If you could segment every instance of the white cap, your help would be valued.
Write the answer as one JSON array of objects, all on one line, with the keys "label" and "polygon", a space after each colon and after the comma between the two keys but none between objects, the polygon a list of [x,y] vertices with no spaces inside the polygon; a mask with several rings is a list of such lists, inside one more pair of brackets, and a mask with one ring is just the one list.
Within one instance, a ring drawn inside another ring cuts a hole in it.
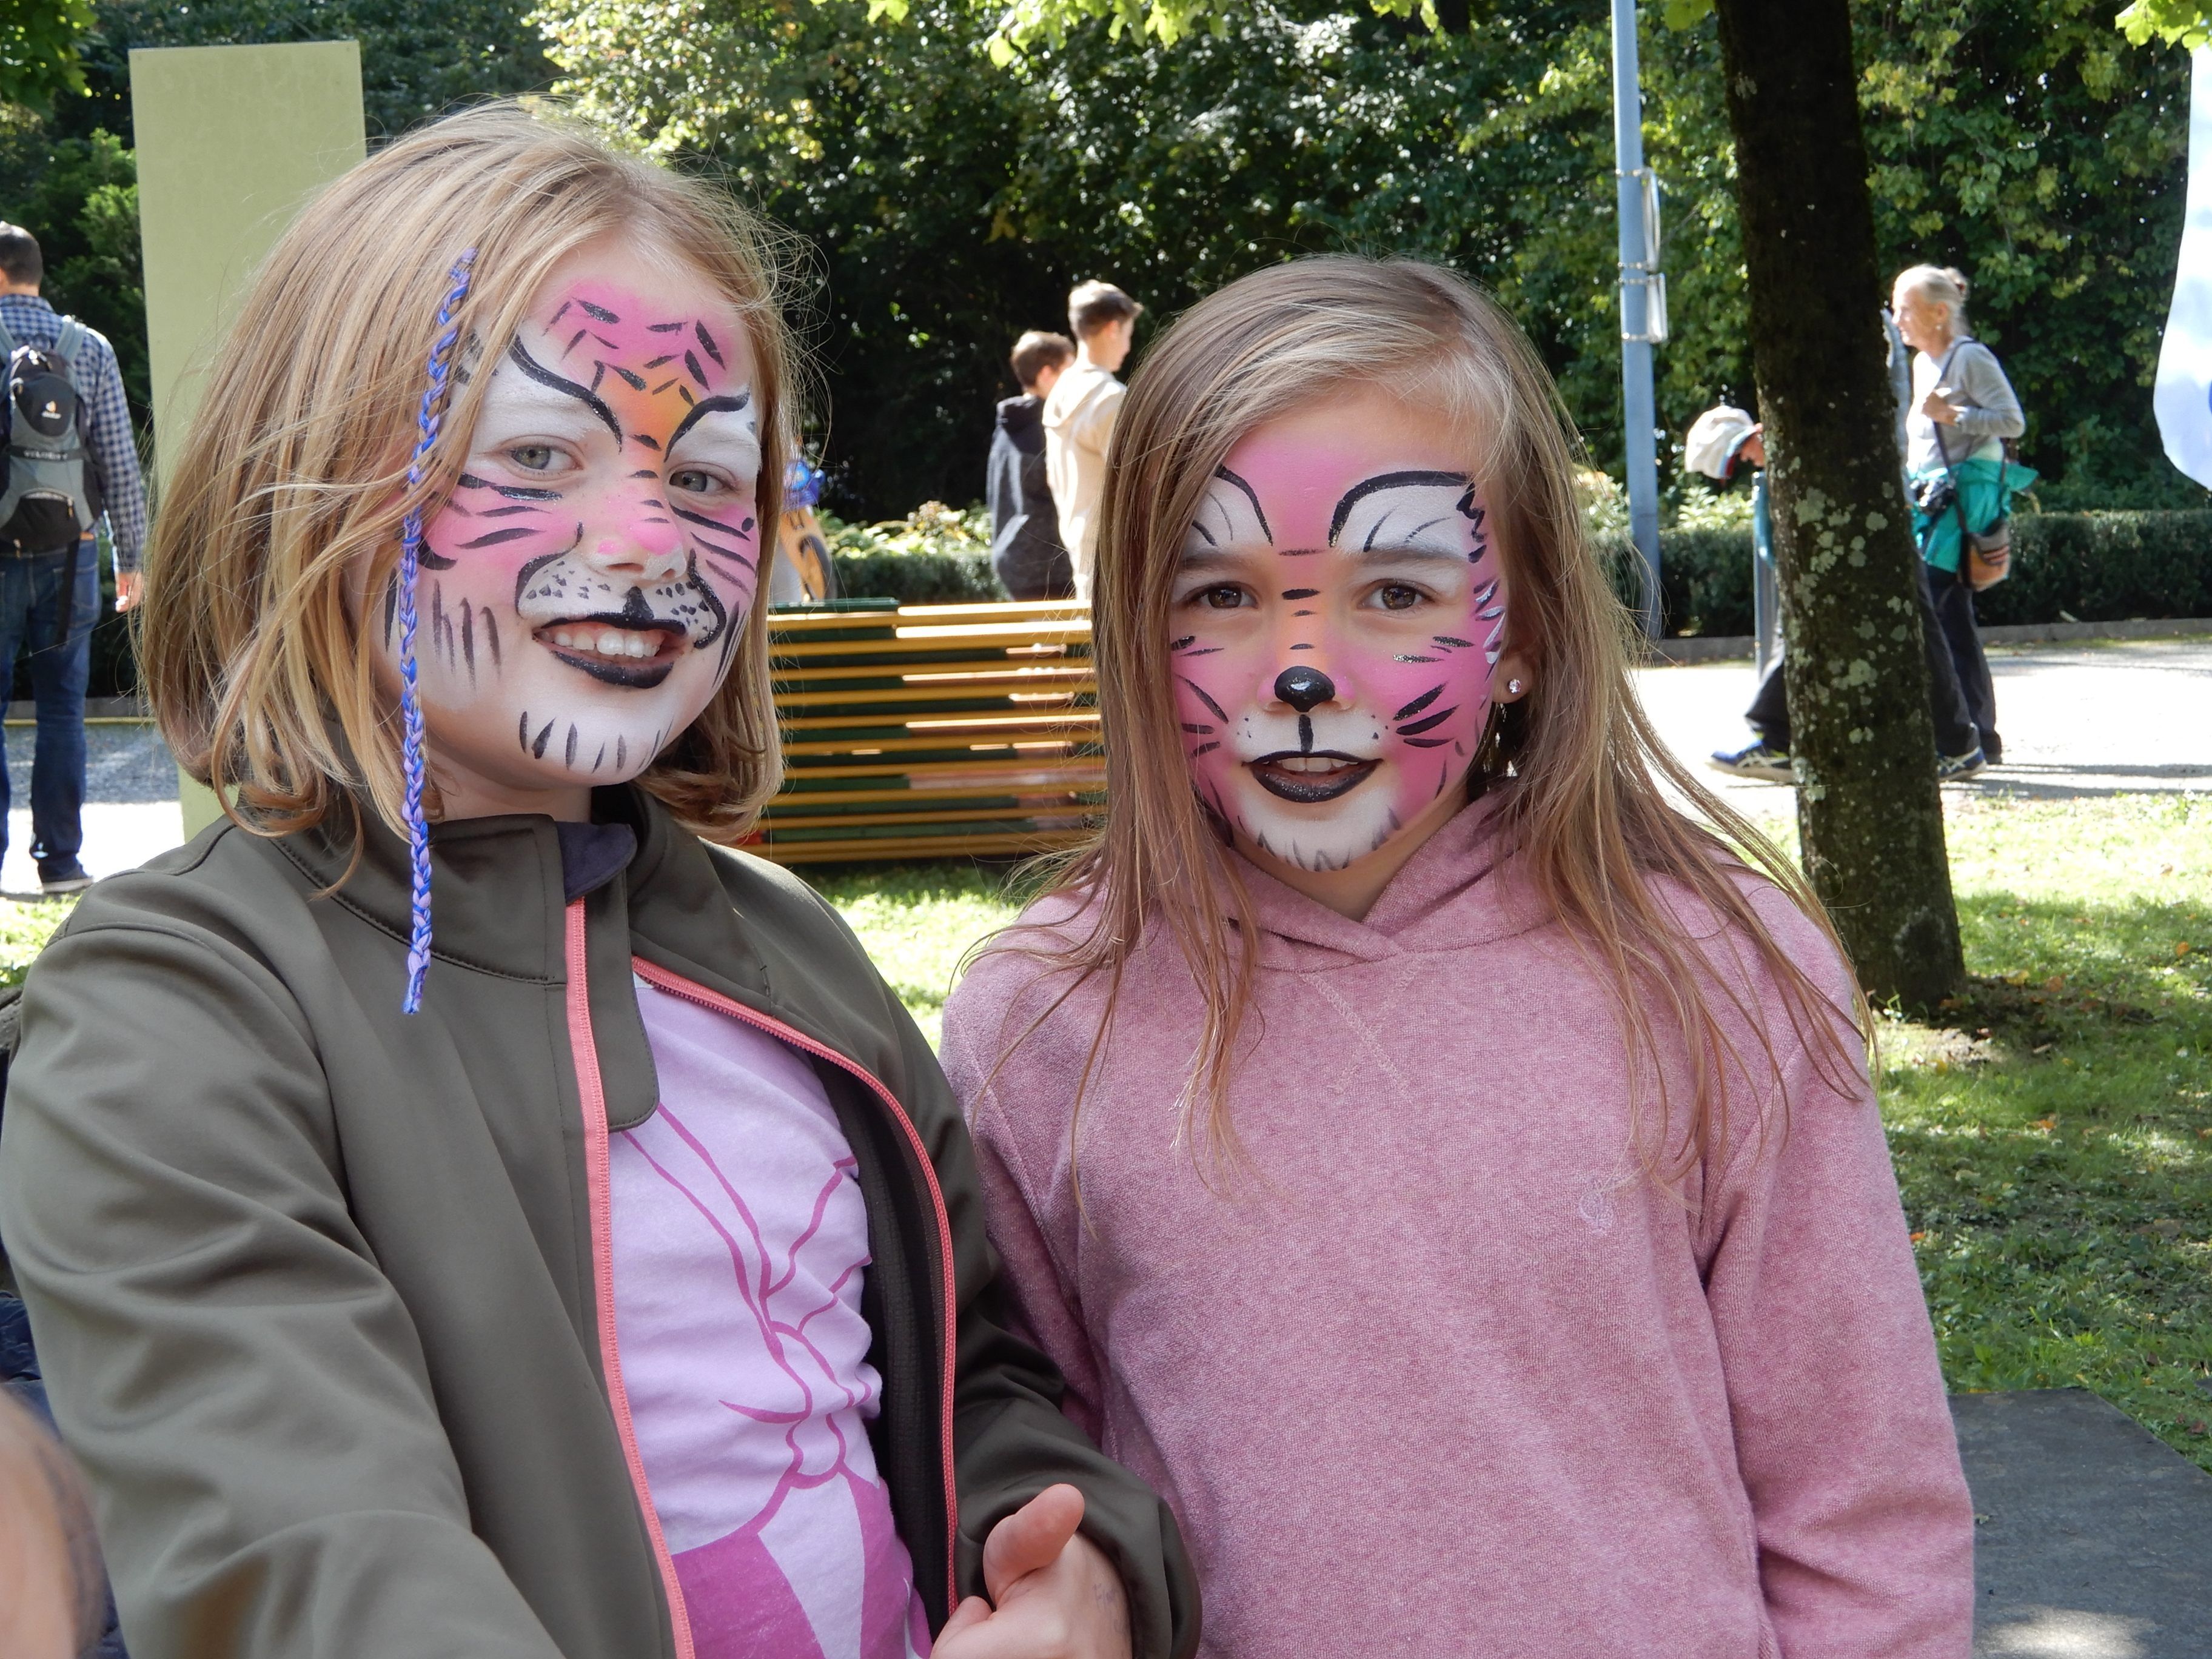
[{"label": "white cap", "polygon": [[1755,424],[1750,415],[1740,409],[1722,404],[1701,414],[1687,430],[1685,448],[1685,465],[1711,478],[1724,480],[1729,477],[1735,453]]}]

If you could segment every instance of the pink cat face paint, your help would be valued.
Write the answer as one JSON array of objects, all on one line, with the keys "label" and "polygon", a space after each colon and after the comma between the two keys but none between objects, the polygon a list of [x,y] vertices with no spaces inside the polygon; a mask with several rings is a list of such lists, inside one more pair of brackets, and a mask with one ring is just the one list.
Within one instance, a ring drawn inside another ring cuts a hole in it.
[{"label": "pink cat face paint", "polygon": [[1488,714],[1491,678],[1504,642],[1505,600],[1479,492],[1452,452],[1427,437],[1419,421],[1362,419],[1373,397],[1314,405],[1250,433],[1227,457],[1186,537],[1170,599],[1171,656],[1185,748],[1198,793],[1246,847],[1304,871],[1339,871],[1374,853],[1446,795],[1462,790]]},{"label": "pink cat face paint", "polygon": [[[636,775],[701,713],[722,682],[757,586],[761,538],[755,501],[762,459],[747,339],[734,310],[704,278],[629,251],[602,247],[574,256],[546,284],[514,340],[472,364],[490,377],[458,487],[425,524],[417,591],[419,678],[435,776],[447,787],[458,771],[511,791],[617,782]],[[389,659],[397,648],[396,586],[378,599],[372,632]]]}]

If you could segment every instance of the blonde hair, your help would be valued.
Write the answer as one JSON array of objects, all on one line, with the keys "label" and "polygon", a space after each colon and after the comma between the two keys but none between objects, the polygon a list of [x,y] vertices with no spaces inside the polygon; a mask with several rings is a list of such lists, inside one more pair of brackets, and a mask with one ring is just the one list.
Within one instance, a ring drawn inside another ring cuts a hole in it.
[{"label": "blonde hair", "polygon": [[90,1510],[73,1464],[63,1447],[3,1389],[0,1389],[0,1649],[15,1659],[68,1659],[88,1648],[100,1633],[103,1581]]},{"label": "blonde hair", "polygon": [[[1087,905],[1091,931],[1064,948],[1019,946],[1073,973],[1054,1008],[1093,973],[1109,975],[1109,999],[1076,1094],[1079,1103],[1106,1039],[1122,967],[1150,928],[1163,927],[1188,961],[1206,1004],[1198,1054],[1183,1111],[1194,1152],[1238,1155],[1227,1101],[1257,958],[1249,897],[1192,789],[1173,699],[1168,604],[1182,543],[1215,470],[1242,436],[1337,387],[1374,385],[1435,411],[1439,428],[1467,434],[1469,475],[1480,480],[1508,595],[1509,644],[1529,664],[1532,691],[1495,719],[1474,764],[1472,791],[1513,769],[1499,809],[1501,831],[1537,899],[1611,987],[1633,1075],[1654,1076],[1661,1094],[1656,1127],[1639,1120],[1634,1135],[1647,1170],[1671,1182],[1726,1138],[1727,1071],[1739,1060],[1702,988],[1711,976],[1684,916],[1649,878],[1672,878],[1702,910],[1747,939],[1783,991],[1792,1026],[1820,1053],[1841,1057],[1834,1009],[1762,923],[1741,879],[1751,869],[1780,889],[1834,939],[1833,929],[1802,878],[1770,842],[1698,783],[1658,740],[1630,689],[1630,622],[1583,534],[1573,478],[1574,441],[1554,386],[1519,329],[1491,301],[1451,272],[1417,262],[1325,256],[1275,266],[1235,282],[1192,307],[1157,344],[1130,387],[1110,441],[1093,615],[1109,808],[1098,836],[1054,868],[1058,886]],[[1688,1048],[1693,1101],[1686,1119],[1672,1127],[1663,1067],[1655,1065],[1654,1012]],[[1695,819],[1668,803],[1668,787],[1692,805]]]},{"label": "blonde hair", "polygon": [[[342,798],[366,794],[386,824],[404,833],[397,700],[381,689],[348,591],[380,592],[399,561],[399,525],[410,507],[429,511],[456,483],[489,375],[476,375],[454,395],[418,493],[404,487],[437,314],[463,252],[474,249],[473,283],[456,316],[461,338],[494,352],[518,330],[531,300],[563,258],[611,235],[659,251],[708,280],[741,314],[750,344],[763,465],[757,483],[759,522],[776,522],[790,422],[791,362],[764,242],[753,219],[717,189],[617,151],[575,123],[495,104],[444,120],[398,142],[340,178],[302,211],[263,264],[220,350],[168,480],[148,550],[140,653],[149,697],[167,742],[185,770],[226,796],[226,811],[247,829],[275,836],[319,823]],[[697,834],[725,842],[740,838],[781,782],[763,605],[754,605],[716,697],[638,780]],[[367,589],[349,581],[353,565],[366,558]]]},{"label": "blonde hair", "polygon": [[1967,334],[1966,306],[1969,281],[1958,269],[1921,264],[1900,271],[1893,286],[1893,291],[1901,290],[1948,307],[1951,331],[1954,336]]}]

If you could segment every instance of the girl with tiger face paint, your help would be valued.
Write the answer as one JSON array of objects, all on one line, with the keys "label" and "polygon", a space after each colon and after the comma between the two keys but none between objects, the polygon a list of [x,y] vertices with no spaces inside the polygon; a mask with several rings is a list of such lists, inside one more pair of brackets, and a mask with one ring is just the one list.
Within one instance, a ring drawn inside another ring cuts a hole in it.
[{"label": "girl with tiger face paint", "polygon": [[1342,890],[1341,875],[1401,839],[1414,847],[1463,803],[1466,779],[1492,709],[1493,672],[1504,647],[1507,601],[1478,488],[1432,422],[1377,387],[1329,396],[1259,428],[1241,441],[1218,470],[1183,541],[1169,603],[1170,651],[1184,746],[1199,796],[1243,852],[1293,882]]},{"label": "girl with tiger face paint", "polygon": [[[102,883],[80,913],[91,950],[41,965],[58,1021],[23,1044],[11,1073],[0,1209],[65,1426],[108,1446],[99,1495],[136,1517],[106,1556],[129,1639],[219,1626],[237,1659],[273,1659],[316,1646],[320,1609],[345,1605],[350,1650],[408,1652],[450,1631],[472,1650],[599,1659],[1188,1658],[1197,1607],[1172,1524],[1152,1492],[1068,1428],[1050,1365],[1000,1326],[964,1124],[927,1044],[849,933],[798,880],[740,849],[781,779],[761,585],[793,428],[791,351],[760,230],[723,189],[612,149],[573,123],[493,106],[439,121],[383,148],[302,208],[257,273],[179,451],[148,562],[143,664],[164,738],[228,813],[161,866]],[[169,1565],[185,1540],[250,1571],[179,1576]],[[133,1354],[160,1398],[116,1395]],[[127,1242],[96,1219],[118,1212],[147,1224]]]},{"label": "girl with tiger face paint", "polygon": [[[497,350],[472,341],[461,376],[489,375],[457,484],[423,526],[418,583],[420,688],[435,782],[448,808],[532,810],[526,802],[578,799],[593,785],[623,782],[645,770],[720,688],[758,587],[761,538],[757,495],[762,451],[748,339],[733,307],[702,278],[652,252],[611,241],[578,251],[544,282],[516,337]],[[374,638],[396,678],[398,640],[396,573],[383,593]]]}]

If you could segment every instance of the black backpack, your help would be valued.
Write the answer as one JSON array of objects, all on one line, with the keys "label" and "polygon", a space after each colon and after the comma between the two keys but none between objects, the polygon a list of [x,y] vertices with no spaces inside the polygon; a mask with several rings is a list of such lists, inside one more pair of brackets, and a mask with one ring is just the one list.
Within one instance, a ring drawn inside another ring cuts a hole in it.
[{"label": "black backpack", "polygon": [[0,324],[0,353],[6,363],[6,445],[4,481],[0,481],[0,541],[11,542],[18,553],[46,553],[72,547],[90,532],[102,509],[88,440],[89,411],[74,383],[75,360],[88,332],[75,319],[64,318],[52,349],[19,344]]}]

